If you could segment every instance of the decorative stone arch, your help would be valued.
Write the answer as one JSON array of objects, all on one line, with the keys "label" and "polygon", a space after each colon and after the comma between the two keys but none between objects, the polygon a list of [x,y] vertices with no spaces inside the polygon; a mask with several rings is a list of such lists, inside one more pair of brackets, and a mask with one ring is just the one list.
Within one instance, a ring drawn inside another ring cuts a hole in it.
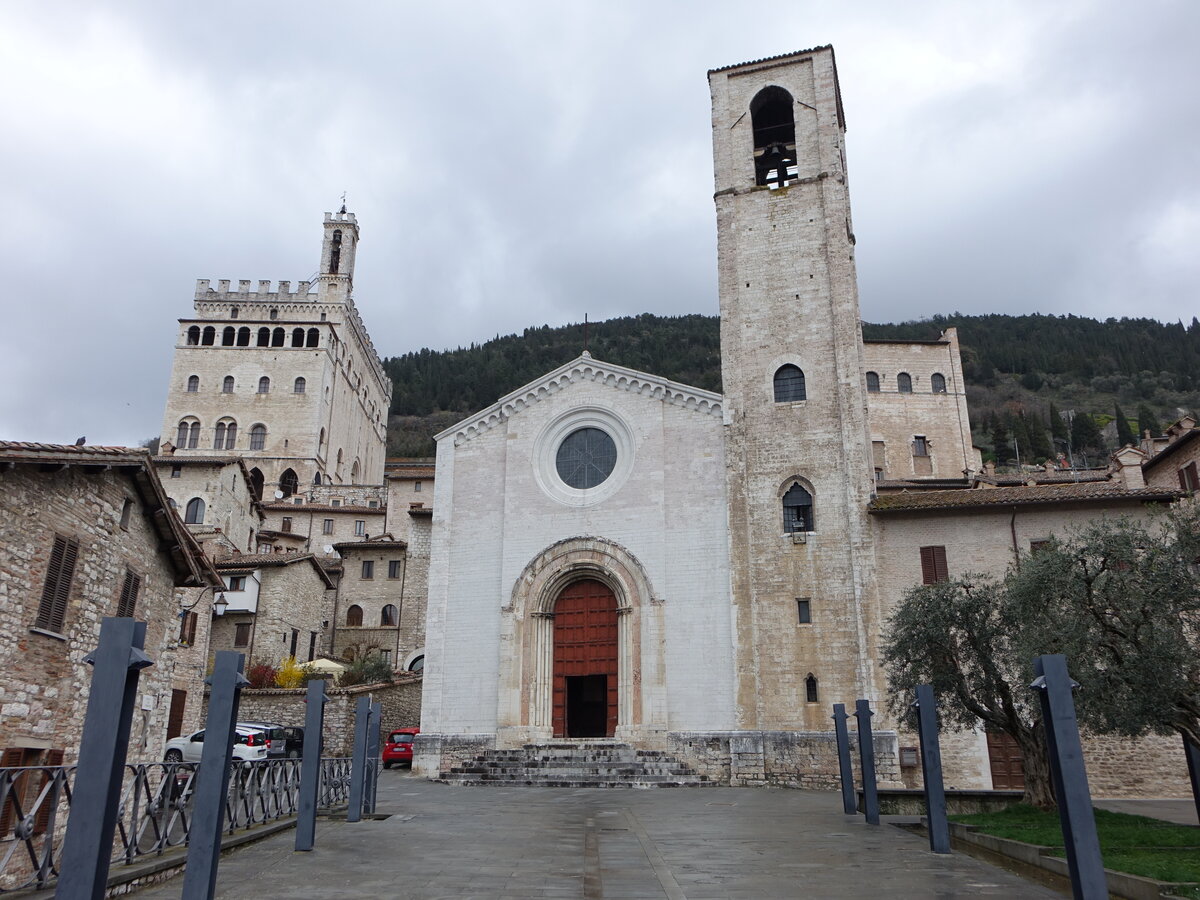
[{"label": "decorative stone arch", "polygon": [[552,703],[554,606],[564,589],[579,580],[592,579],[608,587],[616,598],[618,622],[618,706],[616,738],[641,741],[666,731],[665,702],[662,599],[657,596],[641,562],[623,546],[605,538],[580,536],[557,541],[532,558],[516,580],[507,606],[502,606],[498,744],[515,746],[531,740],[552,740]]}]

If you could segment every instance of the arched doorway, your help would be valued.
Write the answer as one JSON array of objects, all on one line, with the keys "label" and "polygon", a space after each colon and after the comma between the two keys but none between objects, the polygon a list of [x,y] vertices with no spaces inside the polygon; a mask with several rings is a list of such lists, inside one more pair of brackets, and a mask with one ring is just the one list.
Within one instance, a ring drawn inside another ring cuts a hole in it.
[{"label": "arched doorway", "polygon": [[554,605],[553,646],[553,733],[556,738],[613,737],[617,725],[618,695],[618,640],[617,601],[611,589],[599,581],[587,579],[573,582],[561,592]]}]

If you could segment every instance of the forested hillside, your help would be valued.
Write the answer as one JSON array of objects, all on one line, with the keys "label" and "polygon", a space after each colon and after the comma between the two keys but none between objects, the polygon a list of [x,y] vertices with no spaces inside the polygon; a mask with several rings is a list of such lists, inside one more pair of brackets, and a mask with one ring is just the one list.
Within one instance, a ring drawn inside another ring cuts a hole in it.
[{"label": "forested hillside", "polygon": [[[1073,316],[954,315],[898,324],[863,324],[867,339],[933,339],[948,326],[958,327],[976,443],[1001,465],[1040,461],[1053,453],[1070,451],[1077,464],[1101,464],[1106,454],[1148,428],[1155,433],[1184,412],[1200,409],[1200,320],[1169,325],[1147,319],[1095,320]],[[389,433],[389,456],[432,456],[432,434],[579,355],[585,345],[583,325],[554,328],[543,326],[451,351],[423,350],[383,360],[394,386]],[[720,391],[719,319],[697,315],[664,318],[647,314],[589,324],[588,348],[599,359],[650,372],[697,387]]]}]

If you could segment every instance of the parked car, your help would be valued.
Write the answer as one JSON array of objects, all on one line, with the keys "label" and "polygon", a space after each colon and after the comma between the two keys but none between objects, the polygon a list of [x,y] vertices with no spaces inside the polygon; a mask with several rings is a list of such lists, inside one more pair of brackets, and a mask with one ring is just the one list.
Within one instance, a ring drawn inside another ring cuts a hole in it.
[{"label": "parked car", "polygon": [[[236,734],[233,747],[233,759],[246,761],[257,761],[267,758],[267,733],[259,729],[246,727],[240,723],[235,727]],[[198,763],[201,759],[206,731],[202,729],[189,735],[173,738],[166,743],[164,758],[167,762],[181,762]]]},{"label": "parked car", "polygon": [[393,764],[411,767],[413,756],[413,738],[421,729],[414,727],[396,729],[390,733],[381,753],[384,769],[390,768]]},{"label": "parked car", "polygon": [[267,730],[268,740],[268,758],[285,758],[296,759],[302,757],[304,738],[304,728],[296,726],[291,727],[277,726]]}]

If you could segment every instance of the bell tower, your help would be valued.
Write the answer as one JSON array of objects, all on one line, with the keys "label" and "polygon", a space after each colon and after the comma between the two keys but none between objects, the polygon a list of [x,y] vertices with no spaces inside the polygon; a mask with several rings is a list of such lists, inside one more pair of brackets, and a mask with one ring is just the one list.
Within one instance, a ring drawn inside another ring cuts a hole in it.
[{"label": "bell tower", "polygon": [[734,606],[738,727],[743,729],[828,731],[828,702],[876,696],[867,621],[875,607],[871,531],[866,512],[873,486],[854,254],[844,149],[845,124],[832,47],[824,47],[710,71],[713,132],[732,598]]},{"label": "bell tower", "polygon": [[359,231],[354,213],[347,212],[344,204],[338,213],[326,213],[324,223],[324,233],[319,274],[317,280],[319,302],[343,302],[351,295],[356,248],[359,236]]}]

